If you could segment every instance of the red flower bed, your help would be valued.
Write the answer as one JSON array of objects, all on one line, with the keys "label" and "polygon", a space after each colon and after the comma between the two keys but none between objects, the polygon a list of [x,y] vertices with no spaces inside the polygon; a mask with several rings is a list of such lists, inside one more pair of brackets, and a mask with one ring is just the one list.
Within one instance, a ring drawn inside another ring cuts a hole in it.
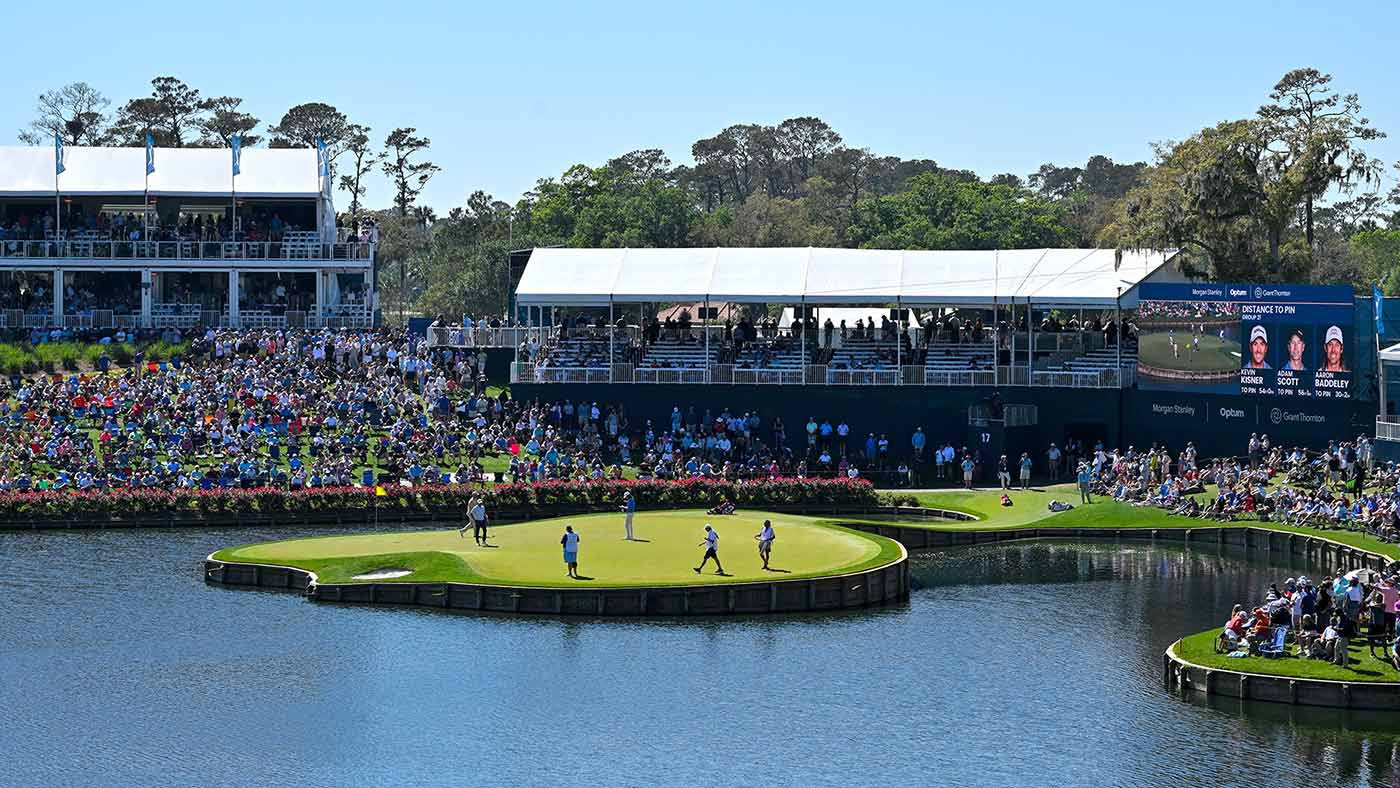
[{"label": "red flower bed", "polygon": [[385,487],[383,496],[366,487],[337,487],[290,491],[278,489],[147,490],[0,492],[0,517],[83,517],[95,515],[129,515],[179,513],[245,513],[361,511],[377,508],[387,512],[422,512],[462,510],[473,495],[484,495],[489,509],[536,509],[544,511],[558,507],[601,507],[620,504],[623,492],[630,490],[640,505],[669,508],[711,507],[726,499],[743,508],[771,505],[877,505],[876,489],[866,480],[830,479],[781,479],[741,482],[698,478],[678,481],[624,481],[554,482],[535,484],[503,484],[483,489],[466,486]]}]

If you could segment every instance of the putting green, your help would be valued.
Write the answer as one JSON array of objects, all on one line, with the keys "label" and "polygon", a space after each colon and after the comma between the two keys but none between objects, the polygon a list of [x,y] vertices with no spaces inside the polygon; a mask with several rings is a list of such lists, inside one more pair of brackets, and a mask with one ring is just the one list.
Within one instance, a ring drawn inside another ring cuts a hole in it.
[{"label": "putting green", "polygon": [[1172,350],[1169,336],[1165,331],[1147,333],[1139,337],[1138,350],[1139,358],[1144,364],[1161,369],[1189,372],[1220,373],[1238,370],[1241,363],[1238,344],[1230,341],[1222,342],[1217,335],[1207,334],[1200,338],[1198,351],[1192,352],[1192,335],[1187,331],[1176,331],[1175,338],[1178,349],[1175,355]]},{"label": "putting green", "polygon": [[[635,541],[625,541],[622,514],[600,514],[542,520],[491,528],[488,547],[477,546],[469,534],[461,538],[455,529],[309,538],[256,544],[222,550],[212,555],[215,560],[290,566],[316,572],[320,583],[357,583],[356,576],[386,570],[412,570],[407,574],[376,582],[448,582],[555,587],[684,585],[782,580],[843,574],[873,568],[898,560],[905,552],[899,544],[887,538],[826,524],[817,518],[759,512],[744,512],[728,516],[710,516],[699,510],[640,512],[634,518]],[[720,535],[719,555],[727,575],[716,575],[713,560],[702,575],[692,571],[703,555],[704,524],[711,523]],[[560,538],[567,523],[580,534],[579,581],[566,577]],[[769,572],[762,569],[753,536],[760,531],[764,519],[772,520],[776,535]]]}]

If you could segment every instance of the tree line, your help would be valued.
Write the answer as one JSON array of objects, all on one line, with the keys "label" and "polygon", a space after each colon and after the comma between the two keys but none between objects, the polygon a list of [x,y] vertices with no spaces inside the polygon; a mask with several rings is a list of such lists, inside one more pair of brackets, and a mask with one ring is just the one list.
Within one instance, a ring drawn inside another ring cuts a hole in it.
[{"label": "tree line", "polygon": [[[427,314],[498,311],[507,297],[506,254],[511,248],[551,245],[587,247],[808,246],[891,249],[974,249],[1051,247],[1176,248],[1190,271],[1224,280],[1349,282],[1361,288],[1380,281],[1388,293],[1400,294],[1400,187],[1385,191],[1385,165],[1366,151],[1367,144],[1385,136],[1364,117],[1359,96],[1338,91],[1331,76],[1307,67],[1285,73],[1253,114],[1207,127],[1185,139],[1155,144],[1152,162],[1119,162],[1098,154],[1081,164],[1046,163],[1024,176],[1006,172],[986,177],[932,160],[882,156],[850,143],[819,117],[790,118],[774,125],[736,124],[691,145],[689,164],[676,164],[660,149],[638,149],[599,164],[576,164],[557,176],[542,178],[513,205],[478,190],[440,217],[416,198],[438,167],[425,159],[430,142],[411,128],[394,129],[377,148],[367,130],[326,104],[299,104],[266,130],[269,145],[307,145],[319,135],[346,164],[336,184],[350,196],[350,221],[362,217],[365,180],[378,169],[393,183],[393,208],[373,212],[381,226],[381,284],[387,314],[399,306]],[[220,144],[232,133],[253,134],[261,122],[240,112],[239,99],[205,99],[170,77],[154,79],[152,95],[128,102],[113,117],[91,89],[79,84],[40,97],[40,116],[21,137],[39,143],[59,132],[72,144],[130,144],[152,132],[163,145]]]},{"label": "tree line", "polygon": [[400,217],[410,216],[425,185],[440,167],[423,159],[432,143],[411,127],[393,128],[378,145],[372,140],[370,127],[353,122],[335,106],[313,101],[288,108],[278,121],[259,133],[264,121],[242,110],[243,99],[231,96],[206,96],[176,77],[162,75],[151,80],[151,94],[130,99],[112,111],[112,101],[87,83],[77,82],[40,94],[34,119],[17,134],[22,144],[49,145],[56,137],[71,146],[143,147],[149,136],[157,147],[229,147],[234,136],[240,136],[244,148],[266,143],[271,148],[307,148],[322,143],[326,148],[332,183],[350,197],[346,218],[352,224],[361,218],[369,178],[378,170],[392,183],[394,207]]}]

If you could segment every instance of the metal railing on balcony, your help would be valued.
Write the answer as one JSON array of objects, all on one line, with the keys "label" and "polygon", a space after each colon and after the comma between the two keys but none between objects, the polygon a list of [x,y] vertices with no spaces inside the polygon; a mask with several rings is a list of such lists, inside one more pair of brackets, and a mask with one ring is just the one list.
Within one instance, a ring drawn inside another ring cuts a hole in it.
[{"label": "metal railing on balcony", "polygon": [[542,330],[538,328],[474,326],[470,328],[459,326],[430,326],[428,330],[428,343],[430,347],[499,348],[513,348],[528,340],[532,335],[538,338]]},{"label": "metal railing on balcony", "polygon": [[17,261],[62,259],[179,261],[184,260],[231,260],[273,262],[319,262],[360,261],[367,263],[373,259],[376,244],[353,242],[322,243],[318,241],[278,242],[168,241],[120,241],[71,238],[36,241],[0,240],[0,259]]},{"label": "metal railing on balcony", "polygon": [[1400,423],[1392,421],[1387,421],[1385,416],[1377,416],[1375,426],[1375,437],[1380,440],[1395,441],[1400,441]]}]

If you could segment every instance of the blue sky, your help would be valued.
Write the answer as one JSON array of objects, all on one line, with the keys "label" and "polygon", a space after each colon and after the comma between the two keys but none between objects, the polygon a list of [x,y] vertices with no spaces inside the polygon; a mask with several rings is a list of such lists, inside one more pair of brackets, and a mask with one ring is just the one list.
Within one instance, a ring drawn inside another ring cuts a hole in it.
[{"label": "blue sky", "polygon": [[[147,92],[153,75],[175,75],[208,95],[240,95],[251,113],[274,123],[288,106],[308,100],[329,101],[381,137],[394,126],[414,126],[433,141],[431,158],[443,167],[425,192],[425,201],[443,213],[477,188],[512,201],[542,176],[556,176],[575,162],[595,164],[638,147],[661,147],[677,162],[689,161],[689,144],[738,122],[774,123],[799,114],[821,116],[852,145],[880,154],[933,158],[946,166],[1025,175],[1046,161],[1073,165],[1099,152],[1124,161],[1149,159],[1151,141],[1181,138],[1204,125],[1252,113],[1285,70],[1308,65],[1333,74],[1341,91],[1358,93],[1372,122],[1393,135],[1370,148],[1389,163],[1400,158],[1400,59],[1394,39],[1400,4],[1353,2],[1335,8],[1311,3],[1143,3],[605,3],[371,3],[349,0],[322,7],[292,3],[97,4],[83,0],[62,6],[15,2],[5,9],[6,81],[0,108],[0,137],[7,145],[30,119],[37,93],[73,81],[87,81],[117,103]],[[389,189],[376,181],[369,202],[387,204]]]}]

